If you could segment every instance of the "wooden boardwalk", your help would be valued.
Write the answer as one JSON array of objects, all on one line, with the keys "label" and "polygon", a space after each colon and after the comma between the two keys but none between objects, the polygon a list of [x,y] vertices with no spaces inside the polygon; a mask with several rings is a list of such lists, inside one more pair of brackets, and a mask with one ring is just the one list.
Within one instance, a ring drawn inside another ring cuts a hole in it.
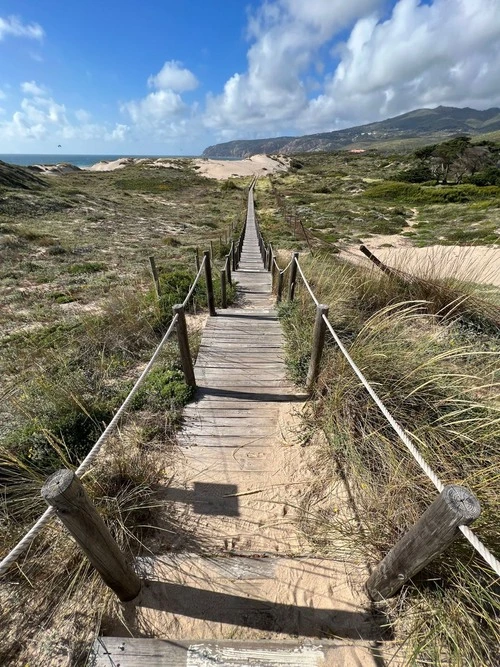
[{"label": "wooden boardwalk", "polygon": [[[195,401],[186,407],[184,414],[185,425],[179,439],[188,467],[192,471],[194,502],[200,514],[218,516],[219,520],[210,522],[207,537],[214,538],[219,531],[222,539],[228,539],[229,548],[261,552],[264,544],[270,550],[269,531],[260,530],[260,539],[248,539],[251,524],[260,523],[255,515],[247,517],[241,502],[236,504],[234,494],[248,493],[252,489],[269,486],[283,470],[283,460],[276,456],[276,440],[280,434],[280,422],[285,406],[304,399],[286,379],[281,326],[278,320],[271,288],[271,275],[264,267],[259,249],[252,195],[248,203],[247,224],[239,268],[233,275],[238,284],[238,307],[219,311],[216,317],[210,318],[204,331],[195,368],[195,374],[198,387]],[[273,508],[261,508],[267,519],[282,512],[282,506]],[[273,552],[290,550],[292,544],[273,544]],[[229,533],[232,537],[223,536],[229,527],[222,517],[233,517]],[[249,515],[258,510],[254,501],[247,509]],[[237,510],[239,527],[233,521]],[[235,532],[247,535],[243,541]],[[273,536],[275,541],[280,539],[275,530]]]},{"label": "wooden boardwalk", "polygon": [[239,269],[233,274],[238,283],[238,307],[220,311],[206,324],[195,368],[198,389],[194,401],[184,409],[184,425],[179,435],[181,458],[164,496],[170,512],[177,516],[180,532],[173,539],[171,552],[142,559],[139,565],[145,581],[139,598],[124,608],[126,631],[118,621],[115,637],[101,638],[95,643],[95,667],[119,664],[123,667],[174,665],[181,667],[204,667],[215,663],[229,667],[285,665],[289,667],[378,666],[369,643],[380,639],[380,630],[365,606],[366,601],[361,591],[353,592],[347,578],[365,579],[360,564],[315,557],[300,530],[297,512],[312,482],[311,472],[304,460],[304,450],[290,432],[296,410],[306,398],[286,380],[282,333],[274,306],[270,273],[265,270],[259,250],[253,204],[250,192],[245,236]]}]

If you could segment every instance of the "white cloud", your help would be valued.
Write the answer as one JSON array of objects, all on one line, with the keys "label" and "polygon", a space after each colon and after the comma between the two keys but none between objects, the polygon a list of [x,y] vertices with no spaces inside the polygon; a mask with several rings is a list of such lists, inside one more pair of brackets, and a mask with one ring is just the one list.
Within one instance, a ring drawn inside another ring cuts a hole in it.
[{"label": "white cloud", "polygon": [[148,79],[148,86],[162,90],[169,90],[177,92],[183,92],[193,90],[198,86],[198,81],[194,74],[186,68],[182,67],[182,62],[172,60],[165,62],[161,70],[155,75],[151,75]]},{"label": "white cloud", "polygon": [[18,18],[14,16],[4,18],[0,17],[0,42],[7,36],[22,37],[33,39],[41,40],[45,34],[43,29],[38,23],[25,24]]},{"label": "white cloud", "polygon": [[6,97],[6,96],[5,92],[1,89],[0,90],[0,99],[5,99]]},{"label": "white cloud", "polygon": [[21,89],[23,93],[34,96],[45,96],[48,92],[46,88],[38,85],[34,80],[30,82],[25,82],[21,83]]},{"label": "white cloud", "polygon": [[119,124],[117,123],[114,128],[111,132],[107,133],[106,138],[112,141],[124,141],[127,137],[130,131],[130,126],[123,124]]},{"label": "white cloud", "polygon": [[[335,3],[330,0],[275,0],[263,3],[260,10],[249,20],[248,32],[251,42],[247,55],[248,69],[229,78],[221,94],[208,97],[204,123],[222,138],[296,132],[325,131],[401,113],[420,106],[451,105],[485,107],[500,104],[498,73],[500,66],[500,13],[497,0],[437,0],[424,4],[417,0],[399,0],[388,18],[382,20],[376,12],[385,6],[384,0],[355,0]],[[347,27],[350,31],[344,44],[337,42]]]},{"label": "white cloud", "polygon": [[[5,117],[0,122],[0,141],[10,143],[14,146],[29,145],[35,142],[53,143],[54,146],[65,140],[84,142],[92,140],[105,141],[121,141],[127,136],[128,126],[117,124],[111,130],[106,124],[92,123],[90,113],[83,109],[79,109],[74,112],[69,113],[64,105],[53,99],[45,87],[34,82],[23,82],[20,87],[25,96],[20,100],[18,109],[12,113],[10,118]],[[75,118],[73,122],[68,119],[69,114]]]},{"label": "white cloud", "polygon": [[147,123],[159,124],[173,116],[178,116],[186,109],[186,105],[182,100],[181,96],[171,90],[160,90],[151,93],[141,100],[128,102],[122,106],[123,111],[128,112],[133,122],[138,124]]}]

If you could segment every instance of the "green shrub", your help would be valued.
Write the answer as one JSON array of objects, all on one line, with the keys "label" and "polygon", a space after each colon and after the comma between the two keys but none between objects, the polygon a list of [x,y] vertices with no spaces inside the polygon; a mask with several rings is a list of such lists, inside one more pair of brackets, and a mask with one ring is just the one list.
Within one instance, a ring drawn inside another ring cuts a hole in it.
[{"label": "green shrub", "polygon": [[183,407],[193,397],[194,389],[186,384],[183,375],[181,371],[158,366],[152,369],[141,388],[134,398],[132,404],[133,409],[142,409],[147,408],[151,410],[175,410]]},{"label": "green shrub", "polygon": [[428,166],[423,165],[419,165],[403,171],[398,172],[394,178],[397,181],[415,183],[421,183],[435,181],[432,172]]},{"label": "green shrub", "polygon": [[73,264],[68,267],[68,272],[72,275],[79,275],[99,272],[105,270],[106,268],[105,264],[98,262],[86,262],[84,263]]}]

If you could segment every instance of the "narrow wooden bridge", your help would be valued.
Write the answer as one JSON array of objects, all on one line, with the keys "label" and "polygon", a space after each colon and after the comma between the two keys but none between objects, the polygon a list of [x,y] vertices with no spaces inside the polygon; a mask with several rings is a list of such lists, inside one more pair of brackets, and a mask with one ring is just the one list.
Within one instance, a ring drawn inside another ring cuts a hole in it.
[{"label": "narrow wooden bridge", "polygon": [[[271,277],[260,254],[252,191],[250,189],[245,237],[238,269],[234,274],[238,284],[237,307],[219,311],[205,326],[195,367],[197,390],[195,400],[184,409],[184,426],[179,437],[182,459],[176,470],[180,488],[169,488],[167,498],[182,518],[182,525],[198,546],[197,550],[143,559],[144,584],[139,598],[125,605],[125,621],[135,640],[125,636],[101,637],[95,646],[95,666],[204,665],[375,665],[371,644],[381,636],[362,595],[356,595],[347,583],[346,562],[314,558],[296,525],[295,508],[311,483],[311,474],[303,460],[303,451],[289,431],[296,421],[294,414],[306,398],[286,379],[282,333],[272,296]],[[349,576],[363,581],[366,575],[350,563]]]}]

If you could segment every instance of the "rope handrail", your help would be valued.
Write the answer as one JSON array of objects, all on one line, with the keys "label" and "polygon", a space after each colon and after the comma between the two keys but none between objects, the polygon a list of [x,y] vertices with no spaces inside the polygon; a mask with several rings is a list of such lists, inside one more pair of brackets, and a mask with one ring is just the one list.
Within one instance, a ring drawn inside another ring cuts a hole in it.
[{"label": "rope handrail", "polygon": [[[152,367],[163,347],[170,337],[178,320],[178,315],[174,315],[169,327],[142,373],[106,428],[75,472],[76,476],[82,476],[87,473],[102,447],[115,427],[124,412],[138,391]],[[41,516],[27,533],[23,537],[0,562],[0,576],[4,574],[23,552],[27,550],[34,540],[42,530],[50,521],[55,512],[54,508],[50,506]]]},{"label": "rope handrail", "polygon": [[[435,472],[425,460],[417,449],[410,440],[407,434],[400,425],[394,418],[369,383],[350,355],[333,328],[327,317],[323,314],[323,320],[340,350],[359,379],[393,429],[407,448],[415,460],[440,493],[444,488],[444,485]],[[479,539],[471,529],[466,526],[459,526],[460,530],[471,544],[495,572],[500,577],[500,562],[487,548]]]},{"label": "rope handrail", "polygon": [[182,304],[183,308],[185,308],[194,292],[195,289],[199,279],[201,275],[205,265],[206,257],[204,256],[197,274],[193,282],[187,295]]},{"label": "rope handrail", "polygon": [[[361,382],[391,426],[406,447],[417,463],[433,484],[437,490],[441,493],[445,486],[436,473],[425,460],[418,450],[413,444],[405,431],[391,414],[349,354],[327,317],[323,314],[322,318],[338,347]],[[500,576],[500,562],[469,527],[461,525],[459,529],[472,546],[481,556],[497,575]],[[274,258],[275,265],[283,275],[295,260],[295,262],[306,287],[316,306],[320,305],[296,257],[292,257],[288,265],[282,271]]]},{"label": "rope handrail", "polygon": [[318,300],[314,294],[312,289],[304,274],[299,262],[297,258],[295,257],[291,260],[293,261],[295,260],[298,270],[302,278],[303,282],[316,306],[320,305]]}]

